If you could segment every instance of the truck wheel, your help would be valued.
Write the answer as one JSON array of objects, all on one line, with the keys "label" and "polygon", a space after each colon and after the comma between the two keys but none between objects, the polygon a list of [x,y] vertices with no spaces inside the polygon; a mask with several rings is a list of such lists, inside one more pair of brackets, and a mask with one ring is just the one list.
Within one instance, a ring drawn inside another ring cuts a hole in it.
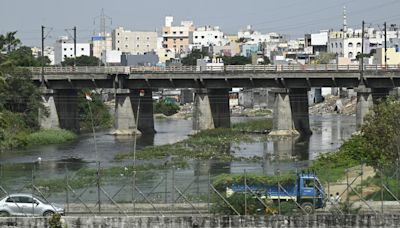
[{"label": "truck wheel", "polygon": [[314,211],[314,207],[312,203],[310,202],[305,202],[301,204],[302,209],[308,214],[312,214]]}]

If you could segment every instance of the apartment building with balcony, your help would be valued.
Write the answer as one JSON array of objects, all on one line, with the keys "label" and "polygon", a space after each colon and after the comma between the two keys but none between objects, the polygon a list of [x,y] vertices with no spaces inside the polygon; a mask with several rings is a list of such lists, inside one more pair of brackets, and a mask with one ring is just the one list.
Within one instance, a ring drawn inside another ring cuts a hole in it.
[{"label": "apartment building with balcony", "polygon": [[165,19],[165,23],[162,30],[163,44],[163,48],[172,49],[175,53],[180,54],[187,53],[189,50],[189,45],[193,43],[193,33],[195,29],[192,21],[182,21],[180,26],[172,26],[173,21],[173,17],[168,15]]}]

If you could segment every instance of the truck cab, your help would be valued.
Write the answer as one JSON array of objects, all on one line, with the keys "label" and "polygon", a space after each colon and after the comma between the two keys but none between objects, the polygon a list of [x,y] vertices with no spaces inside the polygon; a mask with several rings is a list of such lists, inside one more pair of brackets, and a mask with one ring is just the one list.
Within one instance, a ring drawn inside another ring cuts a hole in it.
[{"label": "truck cab", "polygon": [[318,178],[314,173],[301,173],[297,175],[297,179],[296,183],[297,187],[297,202],[307,213],[312,209],[324,208],[324,200],[326,196],[323,187]]}]

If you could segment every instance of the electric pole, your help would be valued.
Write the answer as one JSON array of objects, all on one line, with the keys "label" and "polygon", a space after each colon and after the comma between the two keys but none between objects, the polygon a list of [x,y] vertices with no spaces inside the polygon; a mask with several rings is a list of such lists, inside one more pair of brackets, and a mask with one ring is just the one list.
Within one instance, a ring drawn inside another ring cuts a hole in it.
[{"label": "electric pole", "polygon": [[387,66],[387,25],[385,21],[384,26],[384,55],[385,61],[384,59],[385,69]]},{"label": "electric pole", "polygon": [[361,36],[362,40],[361,51],[361,76],[363,76],[364,62],[364,31],[365,23],[366,22],[362,21],[362,27]]},{"label": "electric pole", "polygon": [[44,87],[45,86],[44,81],[44,39],[45,41],[44,30],[45,28],[42,24],[41,29],[41,87]]},{"label": "electric pole", "polygon": [[74,37],[74,67],[76,66],[77,50],[76,43],[77,45],[76,32],[76,26],[73,27]]}]

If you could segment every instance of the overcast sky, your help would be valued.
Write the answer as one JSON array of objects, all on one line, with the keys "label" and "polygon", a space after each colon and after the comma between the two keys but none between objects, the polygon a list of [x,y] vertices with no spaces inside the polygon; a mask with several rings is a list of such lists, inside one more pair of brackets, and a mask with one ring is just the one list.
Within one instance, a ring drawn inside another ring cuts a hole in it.
[{"label": "overcast sky", "polygon": [[254,29],[263,32],[276,32],[288,35],[292,38],[303,37],[304,33],[316,32],[322,29],[341,28],[343,22],[342,15],[344,4],[347,8],[348,27],[361,27],[361,21],[363,20],[375,27],[381,26],[385,20],[390,24],[400,24],[400,0],[265,0],[203,0],[199,1],[189,0],[146,0],[142,1],[132,0],[70,0],[66,1],[52,0],[2,0],[0,14],[0,33],[18,30],[17,35],[25,45],[40,45],[41,25],[52,29],[46,41],[46,45],[52,45],[57,37],[69,34],[64,30],[77,25],[78,33],[78,41],[88,41],[93,33],[99,31],[99,20],[94,23],[95,18],[99,16],[102,8],[104,8],[105,14],[112,18],[112,24],[108,24],[108,31],[120,25],[131,30],[146,30],[151,31],[160,30],[164,23],[164,16],[169,15],[174,16],[174,24],[179,24],[181,20],[192,20],[196,26],[209,25],[214,26],[218,25],[226,33],[235,33],[250,23]]}]

